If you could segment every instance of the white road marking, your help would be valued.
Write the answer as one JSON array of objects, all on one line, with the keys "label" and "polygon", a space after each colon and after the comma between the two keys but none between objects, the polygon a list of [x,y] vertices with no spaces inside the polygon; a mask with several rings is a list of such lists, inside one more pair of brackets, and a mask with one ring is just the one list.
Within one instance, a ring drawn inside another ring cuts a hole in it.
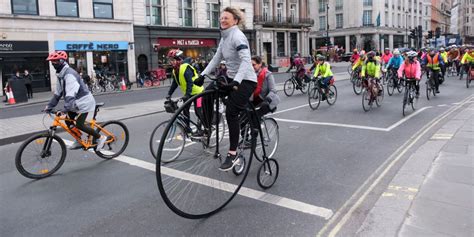
[{"label": "white road marking", "polygon": [[[238,195],[246,197],[263,202],[304,213],[321,217],[327,220],[333,216],[333,210],[313,205],[299,201],[272,194],[267,193],[242,186],[238,193]],[[177,178],[210,187],[224,191],[231,192],[235,189],[235,185],[206,177],[188,173],[162,166],[160,171],[164,174],[168,176]],[[113,159],[127,164],[155,172],[156,165],[152,163],[124,155],[121,155]],[[74,143],[68,140],[64,140],[67,145]],[[107,150],[102,152],[107,153]],[[232,189],[228,188],[232,187]]]},{"label": "white road marking", "polygon": [[273,115],[286,112],[294,110],[305,107],[308,107],[308,104],[303,104],[305,105],[302,105],[291,108],[279,111],[276,112],[271,115]]},{"label": "white road marking", "polygon": [[365,126],[354,125],[338,123],[317,122],[308,121],[296,120],[284,119],[278,118],[274,118],[275,120],[283,122],[295,123],[306,124],[317,125],[328,126],[343,127],[360,129],[371,130],[387,132],[387,130],[386,128],[382,128]]},{"label": "white road marking", "polygon": [[435,134],[429,139],[436,140],[450,140],[452,138],[454,134]]}]

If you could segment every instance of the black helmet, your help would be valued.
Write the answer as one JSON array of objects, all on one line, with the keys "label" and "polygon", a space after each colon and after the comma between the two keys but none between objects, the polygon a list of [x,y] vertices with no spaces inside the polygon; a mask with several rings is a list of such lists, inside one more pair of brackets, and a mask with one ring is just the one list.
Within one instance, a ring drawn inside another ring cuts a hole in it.
[{"label": "black helmet", "polygon": [[369,57],[375,57],[376,53],[373,51],[371,51],[367,53],[367,57],[371,58]]}]

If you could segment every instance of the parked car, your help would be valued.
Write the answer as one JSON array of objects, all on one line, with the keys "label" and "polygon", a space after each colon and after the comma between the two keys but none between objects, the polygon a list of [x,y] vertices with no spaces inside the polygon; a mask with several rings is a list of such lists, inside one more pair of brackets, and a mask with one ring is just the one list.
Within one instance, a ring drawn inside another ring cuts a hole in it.
[{"label": "parked car", "polygon": [[349,53],[344,53],[341,57],[341,61],[348,62],[350,61],[350,57],[351,58],[353,53],[351,52],[347,52]]}]

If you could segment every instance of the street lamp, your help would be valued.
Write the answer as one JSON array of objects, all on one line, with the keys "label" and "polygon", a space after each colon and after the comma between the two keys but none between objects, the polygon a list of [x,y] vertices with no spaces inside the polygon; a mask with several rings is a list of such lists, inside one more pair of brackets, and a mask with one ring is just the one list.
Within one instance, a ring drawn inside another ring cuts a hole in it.
[{"label": "street lamp", "polygon": [[409,45],[408,30],[408,13],[410,12],[406,11],[405,10],[406,18],[406,46],[408,49]]},{"label": "street lamp", "polygon": [[327,23],[326,32],[326,57],[328,61],[329,59],[329,47],[330,41],[329,34],[328,30],[329,32],[329,13],[328,15],[329,9],[329,3],[327,3],[326,12],[326,19]]}]

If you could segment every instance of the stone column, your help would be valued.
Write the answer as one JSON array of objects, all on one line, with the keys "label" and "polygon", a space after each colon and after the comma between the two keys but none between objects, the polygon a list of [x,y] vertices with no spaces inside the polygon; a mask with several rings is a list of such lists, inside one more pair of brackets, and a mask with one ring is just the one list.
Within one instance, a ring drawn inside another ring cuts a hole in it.
[{"label": "stone column", "polygon": [[393,34],[390,34],[388,38],[389,38],[389,48],[392,49],[393,49],[394,45],[394,39]]},{"label": "stone column", "polygon": [[94,74],[93,75],[94,70],[93,59],[93,53],[92,51],[88,51],[87,53],[86,51],[86,63],[88,70],[88,75],[92,78]]},{"label": "stone column", "polygon": [[345,38],[345,51],[346,53],[350,52],[351,48],[350,50],[350,35],[346,35]]}]

